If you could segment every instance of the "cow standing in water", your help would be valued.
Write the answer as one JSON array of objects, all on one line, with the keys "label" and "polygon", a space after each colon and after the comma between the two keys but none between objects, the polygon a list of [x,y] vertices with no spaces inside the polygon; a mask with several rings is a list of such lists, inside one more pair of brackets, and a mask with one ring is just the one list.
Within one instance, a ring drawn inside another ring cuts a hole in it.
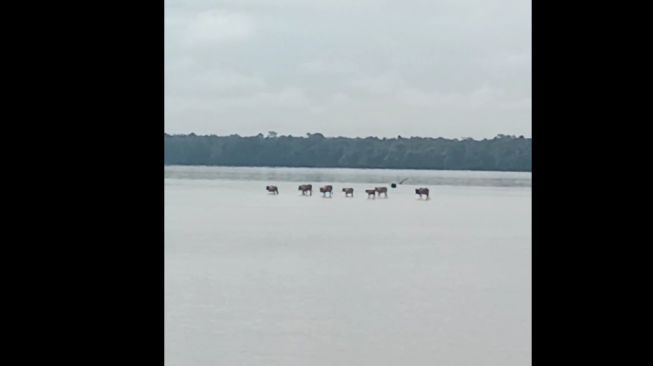
[{"label": "cow standing in water", "polygon": [[375,187],[375,191],[378,193],[379,197],[383,193],[386,199],[387,197],[387,187]]},{"label": "cow standing in water", "polygon": [[330,198],[331,196],[332,198],[332,194],[333,188],[331,185],[327,185],[325,186],[320,188],[320,192],[324,194],[323,195],[325,198],[327,193],[328,193]]},{"label": "cow standing in water", "polygon": [[368,195],[368,199],[370,198],[375,199],[376,195],[376,189],[366,189],[365,191]]},{"label": "cow standing in water", "polygon": [[312,197],[312,185],[310,184],[306,184],[304,185],[300,185],[298,189],[298,190],[302,191],[302,195],[304,195],[308,192]]},{"label": "cow standing in water", "polygon": [[420,195],[419,196],[421,200],[423,194],[424,196],[425,194],[427,201],[429,198],[429,189],[427,188],[418,188],[415,190],[416,194]]},{"label": "cow standing in water", "polygon": [[279,194],[278,187],[276,186],[266,186],[266,190],[271,193],[275,194]]},{"label": "cow standing in water", "polygon": [[351,196],[352,197],[353,197],[354,189],[352,188],[344,188],[341,190],[345,193],[345,197]]}]

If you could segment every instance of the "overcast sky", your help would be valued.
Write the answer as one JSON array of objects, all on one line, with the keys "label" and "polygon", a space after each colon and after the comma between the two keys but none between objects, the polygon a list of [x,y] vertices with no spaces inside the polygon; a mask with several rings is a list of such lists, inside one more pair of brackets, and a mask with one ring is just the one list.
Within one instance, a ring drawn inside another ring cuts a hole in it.
[{"label": "overcast sky", "polygon": [[531,136],[531,0],[165,0],[165,129],[167,133],[228,134],[254,135],[272,130],[281,134],[304,135],[308,132],[321,132],[328,136],[417,136],[486,138],[500,133]]}]

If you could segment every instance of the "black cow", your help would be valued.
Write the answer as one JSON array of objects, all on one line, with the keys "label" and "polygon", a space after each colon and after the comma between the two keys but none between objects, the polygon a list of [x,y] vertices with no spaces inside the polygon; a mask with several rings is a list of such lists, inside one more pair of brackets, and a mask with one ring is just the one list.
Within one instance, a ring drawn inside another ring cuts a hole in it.
[{"label": "black cow", "polygon": [[382,192],[387,199],[387,187],[375,187],[375,190],[378,194],[380,198]]},{"label": "black cow", "polygon": [[308,194],[312,196],[312,185],[310,184],[305,184],[299,186],[298,190],[302,191],[302,195],[305,195],[308,191]]},{"label": "black cow", "polygon": [[428,198],[429,200],[429,189],[427,188],[417,188],[415,191],[418,196],[419,194],[420,200],[424,194],[425,195],[427,200]]},{"label": "black cow", "polygon": [[331,198],[332,196],[333,186],[329,185],[327,185],[325,186],[320,188],[320,192],[323,193],[323,196],[326,196],[327,192]]}]

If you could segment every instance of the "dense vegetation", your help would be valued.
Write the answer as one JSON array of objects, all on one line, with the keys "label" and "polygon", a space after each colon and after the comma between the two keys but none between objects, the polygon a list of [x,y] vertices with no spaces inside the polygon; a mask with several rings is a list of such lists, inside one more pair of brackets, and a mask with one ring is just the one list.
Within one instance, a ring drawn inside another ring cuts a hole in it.
[{"label": "dense vegetation", "polygon": [[271,131],[267,136],[261,135],[246,137],[235,135],[226,136],[172,135],[165,134],[165,165],[269,166],[302,167],[330,167],[363,168],[465,170],[531,171],[531,158],[532,138],[499,135],[492,139],[475,140],[470,138],[462,139],[427,138],[418,137],[404,138],[400,136],[396,138],[348,138],[342,137],[328,138],[319,133],[309,134],[305,137],[279,136]]}]

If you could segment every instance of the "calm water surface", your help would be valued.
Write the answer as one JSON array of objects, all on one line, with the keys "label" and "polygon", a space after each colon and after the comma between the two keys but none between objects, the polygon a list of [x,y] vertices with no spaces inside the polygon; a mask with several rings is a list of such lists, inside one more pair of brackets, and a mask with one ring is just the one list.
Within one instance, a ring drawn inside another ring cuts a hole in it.
[{"label": "calm water surface", "polygon": [[[527,173],[466,172],[329,169],[179,167],[165,167],[165,365],[484,365],[531,365],[531,174]],[[333,184],[336,191],[332,199],[321,197],[318,191],[311,197],[302,197],[297,190],[298,182],[319,185],[321,181]],[[367,199],[362,189],[405,179],[409,179],[395,189],[389,188],[389,199]],[[413,194],[415,185],[430,187],[432,200],[420,200]],[[343,186],[355,187],[355,198],[345,198],[340,191]],[[267,195],[264,186],[271,183],[279,186],[280,195]]]}]

